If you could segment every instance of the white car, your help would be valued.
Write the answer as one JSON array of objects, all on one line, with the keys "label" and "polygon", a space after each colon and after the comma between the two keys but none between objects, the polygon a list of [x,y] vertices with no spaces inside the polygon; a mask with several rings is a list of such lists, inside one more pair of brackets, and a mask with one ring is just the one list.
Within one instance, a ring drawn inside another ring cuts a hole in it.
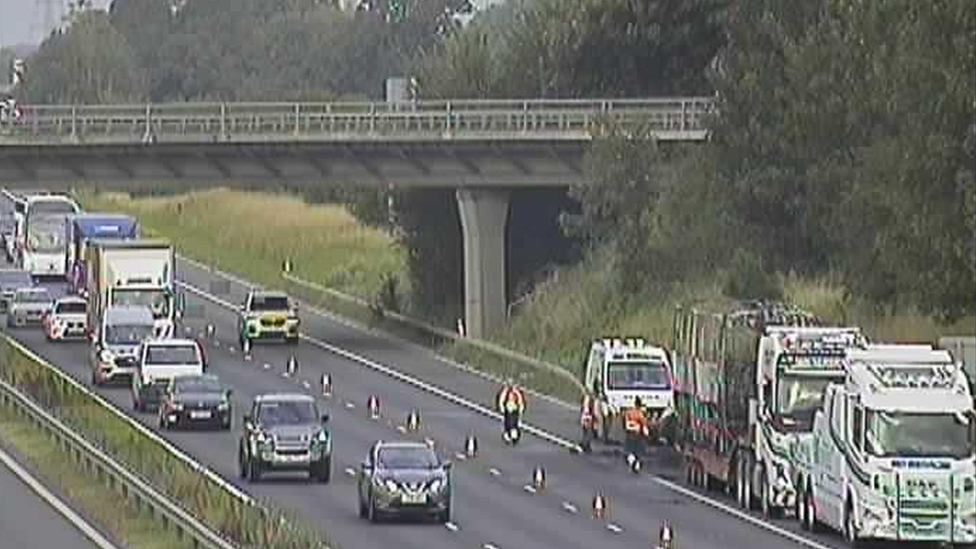
[{"label": "white car", "polygon": [[75,338],[83,339],[87,337],[87,303],[84,299],[74,296],[69,296],[57,300],[52,309],[43,319],[43,326],[46,338],[50,341],[54,341]]}]

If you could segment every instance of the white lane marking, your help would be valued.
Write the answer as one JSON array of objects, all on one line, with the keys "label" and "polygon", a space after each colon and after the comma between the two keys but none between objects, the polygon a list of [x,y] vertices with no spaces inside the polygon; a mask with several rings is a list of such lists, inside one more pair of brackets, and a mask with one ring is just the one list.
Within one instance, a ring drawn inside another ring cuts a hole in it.
[{"label": "white lane marking", "polygon": [[623,530],[621,527],[613,523],[608,523],[606,526],[607,530],[618,534],[622,532]]},{"label": "white lane marking", "polygon": [[230,346],[229,345],[228,350],[231,354],[235,353],[235,349],[236,350],[234,346]]},{"label": "white lane marking", "polygon": [[535,494],[538,492],[537,491],[533,486],[529,485],[523,485],[523,490],[531,494]]},{"label": "white lane marking", "polygon": [[574,514],[576,514],[578,511],[577,507],[570,503],[564,501],[562,504],[562,508],[568,512]]},{"label": "white lane marking", "polygon": [[220,342],[219,340],[215,340],[214,339],[213,344],[216,348],[219,348],[220,346]]},{"label": "white lane marking", "polygon": [[454,457],[460,461],[464,461],[467,459],[467,455],[465,453],[461,452],[457,452]]},{"label": "white lane marking", "polygon": [[305,389],[310,389],[311,386],[309,382],[307,381],[303,381],[302,384]]},{"label": "white lane marking", "polygon": [[485,543],[484,545],[483,543],[482,549],[499,549],[496,545],[489,543]]},{"label": "white lane marking", "polygon": [[352,402],[348,402],[348,400],[345,404],[345,407],[348,409],[353,409],[355,408],[355,404]]},{"label": "white lane marking", "polygon": [[345,473],[349,476],[353,476],[353,478],[356,474],[355,470],[351,468],[347,467],[345,470]]},{"label": "white lane marking", "polygon": [[445,522],[445,527],[452,532],[457,532],[459,528],[458,525],[453,522]]},{"label": "white lane marking", "polygon": [[40,482],[23,468],[11,457],[0,448],[0,461],[25,484],[41,498],[75,527],[100,549],[120,549],[102,536],[99,532],[80,516],[53,494]]},{"label": "white lane marking", "polygon": [[267,370],[271,368],[270,364],[266,363],[263,364],[263,369]]},{"label": "white lane marking", "polygon": [[501,473],[497,468],[491,467],[493,468],[489,468],[489,473],[493,476],[499,476],[502,474]]},{"label": "white lane marking", "polygon": [[758,527],[779,535],[804,546],[814,549],[832,549],[828,546],[811,540],[772,524],[765,522],[760,519],[715,499],[704,496],[661,477],[652,475],[652,479],[659,484],[676,492],[699,502],[717,509]]},{"label": "white lane marking", "polygon": [[406,427],[400,425],[396,427],[396,430],[401,433],[406,433]]},{"label": "white lane marking", "polygon": [[[426,392],[436,395],[454,404],[467,408],[487,417],[500,421],[504,418],[500,413],[431,384],[387,366],[304,334],[300,334],[301,339],[332,353],[362,365]],[[529,424],[523,424],[524,430],[542,439],[571,450],[579,448],[578,444],[564,439],[540,428]],[[233,311],[237,309],[233,304],[185,282],[176,283],[193,293]]]},{"label": "white lane marking", "polygon": [[[500,421],[503,417],[498,413],[483,406],[382,364],[314,338],[301,334],[302,339],[327,351],[385,374],[397,380],[435,395],[455,404]],[[789,531],[783,528],[750,515],[714,499],[703,496],[656,475],[650,475],[653,480],[663,486],[760,528],[812,549],[831,549],[830,547]],[[522,423],[526,431],[555,445],[572,450],[581,451],[578,444],[529,424]],[[233,311],[238,310],[235,305],[187,283],[178,281],[177,284],[206,299]]]}]

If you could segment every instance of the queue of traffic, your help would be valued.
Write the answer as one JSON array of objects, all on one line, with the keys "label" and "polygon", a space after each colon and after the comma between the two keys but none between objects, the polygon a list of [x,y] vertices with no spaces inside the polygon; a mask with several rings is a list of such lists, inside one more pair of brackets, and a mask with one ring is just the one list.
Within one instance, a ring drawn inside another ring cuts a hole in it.
[{"label": "queue of traffic", "polygon": [[[202,341],[180,337],[185,303],[183,294],[177,291],[175,249],[168,241],[142,238],[137,220],[127,215],[82,212],[77,203],[66,195],[38,191],[20,192],[2,190],[6,210],[0,210],[0,233],[11,268],[0,269],[0,312],[6,312],[8,328],[42,327],[48,341],[88,343],[92,386],[129,386],[134,413],[156,413],[159,429],[209,425],[229,431],[234,425],[233,392],[208,370]],[[330,483],[332,475],[332,433],[328,426],[329,416],[312,396],[298,393],[257,394],[243,414],[243,428],[237,445],[240,478],[252,483],[273,472],[306,472],[312,482]],[[442,460],[428,444],[405,441],[377,441],[357,472],[360,517],[375,521],[392,514],[432,516],[445,523],[451,520],[453,505],[450,461]],[[291,345],[298,343],[300,322],[297,304],[281,291],[250,290],[237,313],[238,338],[242,351],[249,353],[254,342],[277,339]],[[42,280],[64,282],[65,294],[57,297]]]},{"label": "queue of traffic", "polygon": [[758,302],[721,313],[677,309],[670,351],[637,338],[602,338],[592,344],[581,374],[588,391],[581,405],[582,450],[591,452],[593,441],[612,442],[617,428],[623,431],[628,465],[636,472],[640,470],[640,445],[658,443],[671,446],[681,455],[687,482],[704,490],[726,490],[743,509],[758,510],[768,518],[791,514],[808,530],[826,527],[839,531],[855,547],[864,540],[931,541],[967,546],[976,543],[976,418],[972,385],[974,375],[948,352],[926,345],[870,343],[857,327],[830,327],[812,314],[782,304]]}]

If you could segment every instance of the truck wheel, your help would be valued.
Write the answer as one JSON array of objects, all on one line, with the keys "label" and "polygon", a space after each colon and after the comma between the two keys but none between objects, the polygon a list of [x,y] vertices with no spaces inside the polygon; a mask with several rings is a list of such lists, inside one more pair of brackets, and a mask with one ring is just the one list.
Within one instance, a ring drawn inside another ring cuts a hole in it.
[{"label": "truck wheel", "polygon": [[238,471],[240,479],[247,479],[248,473],[248,465],[246,456],[244,450],[239,448],[238,459]]},{"label": "truck wheel", "polygon": [[247,460],[247,471],[248,481],[252,483],[257,482],[260,480],[262,474],[261,465],[258,460],[249,457]]}]

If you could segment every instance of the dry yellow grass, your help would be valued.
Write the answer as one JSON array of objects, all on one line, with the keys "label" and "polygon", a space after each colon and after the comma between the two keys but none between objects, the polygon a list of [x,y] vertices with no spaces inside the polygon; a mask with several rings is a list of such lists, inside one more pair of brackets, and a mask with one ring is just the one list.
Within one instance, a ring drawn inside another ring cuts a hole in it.
[{"label": "dry yellow grass", "polygon": [[170,197],[133,199],[125,194],[81,194],[86,210],[124,212],[138,217],[144,228],[159,236],[174,240],[180,252],[199,260],[241,273],[258,282],[269,285],[279,283],[281,264],[287,258],[292,259],[296,275],[354,295],[371,298],[379,289],[384,273],[401,273],[404,268],[404,253],[389,236],[380,231],[360,225],[344,207],[333,205],[310,205],[289,194],[249,193],[218,189]]}]

